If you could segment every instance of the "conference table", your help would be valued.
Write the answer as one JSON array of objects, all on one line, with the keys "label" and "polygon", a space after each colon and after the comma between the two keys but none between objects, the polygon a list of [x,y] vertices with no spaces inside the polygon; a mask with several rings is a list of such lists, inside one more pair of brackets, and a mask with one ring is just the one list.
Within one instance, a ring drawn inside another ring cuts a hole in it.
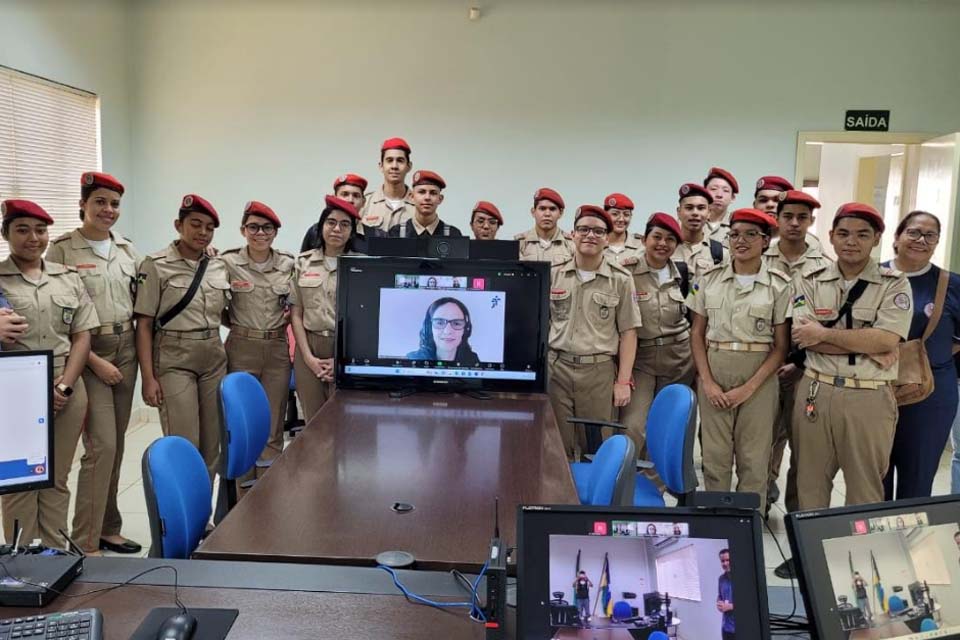
[{"label": "conference table", "polygon": [[401,551],[414,555],[416,569],[478,571],[483,565],[494,530],[495,499],[499,500],[500,533],[510,547],[516,545],[516,509],[520,504],[578,504],[577,494],[548,396],[537,394],[495,394],[487,400],[456,394],[419,394],[393,399],[384,392],[338,391],[319,411],[267,471],[196,550],[195,559],[372,565],[380,552]]}]

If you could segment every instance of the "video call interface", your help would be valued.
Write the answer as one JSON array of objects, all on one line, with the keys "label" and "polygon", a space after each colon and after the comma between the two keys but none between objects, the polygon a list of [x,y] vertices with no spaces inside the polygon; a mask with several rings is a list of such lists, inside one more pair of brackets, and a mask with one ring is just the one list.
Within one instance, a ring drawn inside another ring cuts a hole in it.
[{"label": "video call interface", "polygon": [[728,539],[691,537],[689,523],[631,520],[594,521],[594,531],[587,535],[549,535],[549,600],[545,615],[549,615],[550,639],[575,638],[645,638],[658,629],[673,638],[697,640],[721,640],[725,630],[731,638],[736,631],[732,570],[734,561]]},{"label": "video call interface", "polygon": [[0,421],[0,489],[49,479],[49,468],[47,457],[49,425],[48,405],[48,363],[46,357],[26,356],[8,356],[0,358],[0,405],[3,409],[3,417]]},{"label": "video call interface", "polygon": [[[530,300],[529,283],[536,274],[520,270],[461,275],[381,272],[371,269],[365,274],[366,285],[350,296],[350,318],[376,318],[376,331],[355,331],[348,335],[345,372],[353,375],[446,377],[468,379],[535,380],[537,374],[538,310],[536,300]],[[358,338],[376,334],[376,343]]]},{"label": "video call interface", "polygon": [[865,640],[873,638],[907,638],[911,639],[960,637],[960,613],[953,604],[960,602],[960,527],[955,523],[931,524],[931,515],[924,509],[899,514],[852,518],[845,523],[843,535],[822,539],[822,548],[832,589],[832,606],[822,622],[828,629],[828,638],[848,638],[852,640]]}]

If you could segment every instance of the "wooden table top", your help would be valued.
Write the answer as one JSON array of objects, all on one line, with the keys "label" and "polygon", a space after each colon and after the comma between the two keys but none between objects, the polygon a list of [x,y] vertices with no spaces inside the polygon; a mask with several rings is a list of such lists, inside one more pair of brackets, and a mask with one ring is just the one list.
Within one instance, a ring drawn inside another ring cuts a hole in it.
[{"label": "wooden table top", "polygon": [[[493,530],[494,497],[499,497],[501,534],[511,546],[516,544],[516,507],[521,504],[577,504],[578,498],[549,401],[546,395],[499,395],[484,401],[458,395],[420,394],[393,400],[384,393],[339,391],[330,399],[267,472],[195,552],[197,558],[371,565],[379,552],[397,550],[413,553],[418,568],[445,570],[453,568],[476,571],[482,566]],[[413,511],[398,514],[391,508],[397,503],[413,504]]]}]

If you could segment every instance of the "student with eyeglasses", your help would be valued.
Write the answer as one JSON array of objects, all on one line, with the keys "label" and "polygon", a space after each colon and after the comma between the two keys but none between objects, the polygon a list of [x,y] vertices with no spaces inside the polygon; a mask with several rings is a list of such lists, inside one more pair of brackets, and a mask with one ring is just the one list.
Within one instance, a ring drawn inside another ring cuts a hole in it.
[{"label": "student with eyeglasses", "polygon": [[352,242],[361,216],[351,203],[334,196],[327,196],[319,222],[321,232],[319,247],[301,254],[297,259],[290,302],[292,306],[290,318],[296,342],[294,365],[297,392],[305,415],[309,420],[322,406],[334,391],[334,354],[336,319],[337,273],[339,256],[352,253]]},{"label": "student with eyeglasses", "polygon": [[635,299],[635,287],[631,273],[604,254],[608,234],[613,228],[612,218],[603,208],[585,204],[577,210],[573,237],[574,257],[551,267],[550,317],[548,368],[549,379],[548,392],[568,457],[576,458],[589,442],[581,426],[575,434],[573,425],[566,422],[569,416],[610,421],[614,407],[623,407],[629,403],[633,386],[632,373],[637,346],[637,329],[643,323]]},{"label": "student with eyeglasses", "polygon": [[[282,223],[279,217],[267,204],[256,201],[246,203],[241,221],[241,231],[247,246],[224,251],[221,256],[230,278],[231,300],[227,315],[230,332],[225,344],[229,372],[244,371],[253,375],[261,382],[269,401],[271,412],[271,431],[266,445],[259,457],[259,462],[268,463],[281,454],[283,449],[283,425],[288,397],[291,365],[286,331],[289,320],[289,304],[295,260],[293,254],[272,248]],[[241,482],[253,478],[240,478]]]},{"label": "student with eyeglasses", "polygon": [[936,292],[942,273],[945,279],[945,297],[939,309],[939,320],[924,344],[934,380],[934,390],[930,396],[916,403],[900,406],[889,464],[884,482],[884,500],[930,497],[934,477],[947,441],[958,405],[957,377],[953,357],[960,333],[960,277],[933,264],[931,260],[940,240],[941,226],[939,219],[933,214],[919,210],[911,212],[900,221],[894,233],[895,258],[884,266],[892,267],[903,273],[909,281],[913,297],[913,310],[908,340],[920,339],[936,311]]},{"label": "student with eyeglasses", "polygon": [[470,226],[476,240],[494,240],[500,227],[503,225],[504,220],[498,208],[493,203],[481,200],[474,205],[471,215],[470,222]]},{"label": "student with eyeglasses", "polygon": [[790,280],[783,272],[769,267],[761,260],[777,222],[771,215],[754,209],[739,209],[732,214],[728,238],[732,256],[730,264],[717,266],[707,272],[693,286],[687,300],[692,314],[692,351],[699,378],[698,393],[700,411],[704,485],[707,491],[730,491],[734,464],[738,479],[737,491],[759,493],[762,513],[765,505],[768,469],[773,432],[771,427],[777,415],[779,395],[775,373],[784,361],[789,345]]}]

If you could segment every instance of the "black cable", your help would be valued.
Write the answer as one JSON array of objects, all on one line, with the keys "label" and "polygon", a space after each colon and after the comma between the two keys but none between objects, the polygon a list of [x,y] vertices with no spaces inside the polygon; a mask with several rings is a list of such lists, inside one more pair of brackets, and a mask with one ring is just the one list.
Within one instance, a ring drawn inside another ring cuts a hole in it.
[{"label": "black cable", "polygon": [[[786,616],[775,616],[771,614],[771,627],[774,622],[789,623],[796,617],[797,603],[793,572],[791,572],[790,579],[790,583],[793,607],[790,614]],[[787,563],[788,561],[775,534],[772,530],[767,519],[761,518],[768,532],[769,532],[784,563]]]},{"label": "black cable", "polygon": [[481,602],[479,595],[474,588],[471,582],[458,570],[455,569],[450,572],[459,583],[473,596],[474,606],[471,610],[470,615],[471,620],[478,622],[484,622],[486,621],[476,615],[476,611],[482,610]]},{"label": "black cable", "polygon": [[79,598],[101,593],[108,592],[129,585],[142,576],[161,569],[169,569],[173,571],[174,577],[174,595],[175,603],[185,615],[190,612],[182,602],[179,597],[178,571],[173,565],[161,565],[149,568],[133,576],[122,583],[108,587],[96,589],[76,594],[70,594],[59,591],[47,585],[36,584],[21,579],[12,575],[6,566],[5,561],[0,561],[0,566],[7,577],[15,582],[33,587],[45,589],[60,596],[68,598]]}]

